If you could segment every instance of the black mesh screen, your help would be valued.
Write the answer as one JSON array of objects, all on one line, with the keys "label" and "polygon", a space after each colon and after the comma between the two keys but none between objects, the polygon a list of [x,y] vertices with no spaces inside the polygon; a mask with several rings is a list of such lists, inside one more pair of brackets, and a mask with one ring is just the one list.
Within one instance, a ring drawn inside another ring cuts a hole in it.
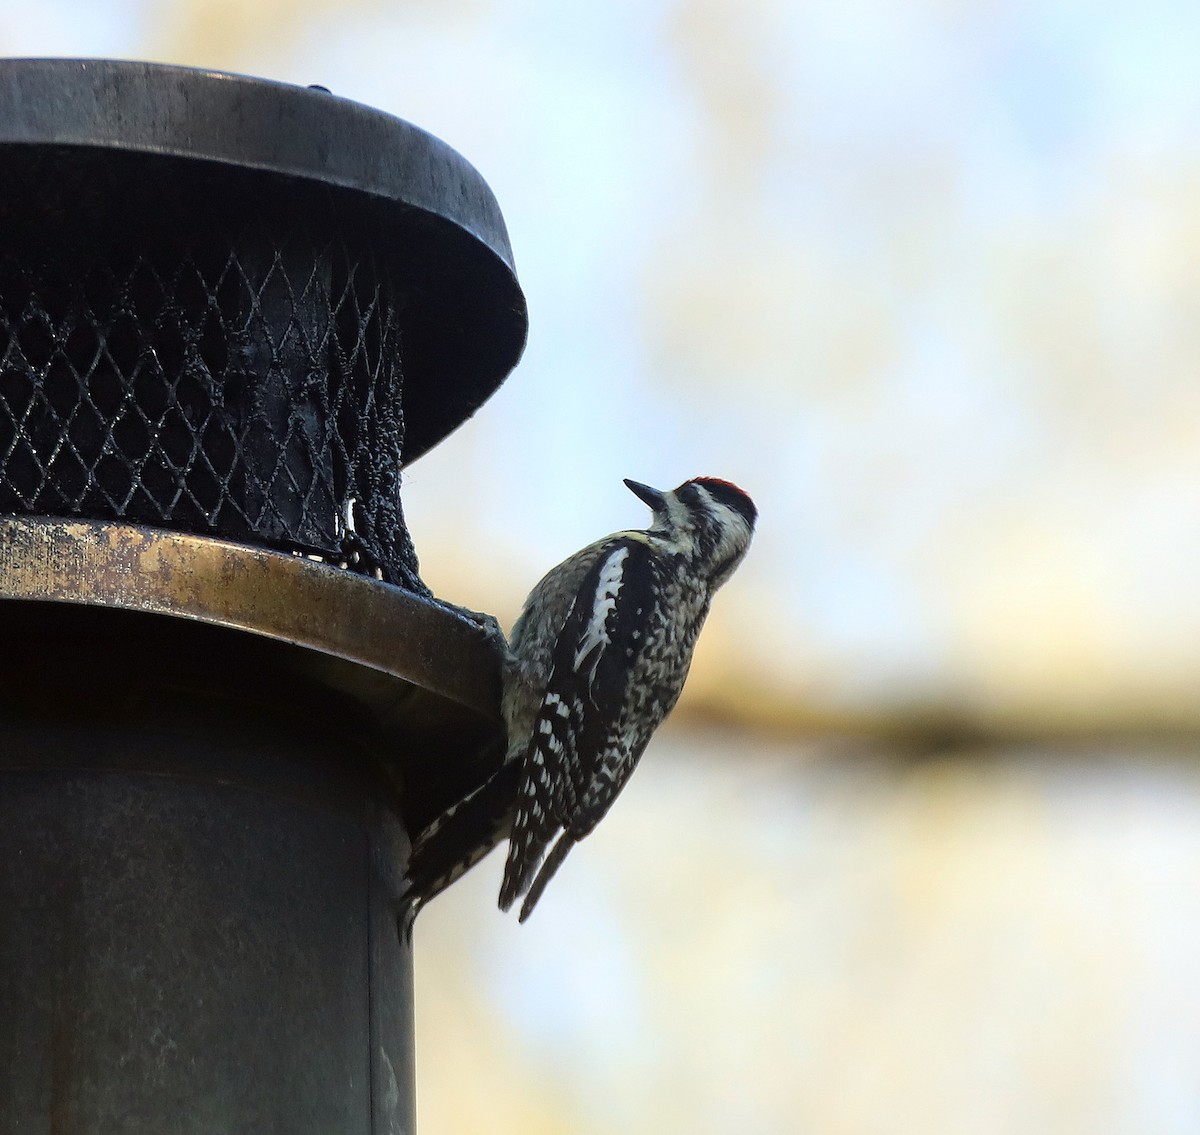
[{"label": "black mesh screen", "polygon": [[373,203],[275,175],[154,157],[72,149],[9,147],[0,152],[0,512],[133,521],[316,555],[424,592],[400,507],[400,458],[404,432],[400,343],[403,291],[396,267],[374,252]]}]

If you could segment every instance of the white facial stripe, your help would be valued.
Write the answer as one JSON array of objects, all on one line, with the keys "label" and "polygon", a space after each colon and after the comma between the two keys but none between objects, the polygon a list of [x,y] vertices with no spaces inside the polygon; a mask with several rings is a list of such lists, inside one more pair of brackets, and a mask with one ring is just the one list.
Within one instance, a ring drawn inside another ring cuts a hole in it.
[{"label": "white facial stripe", "polygon": [[692,514],[688,506],[677,497],[673,490],[663,493],[664,508],[657,513],[653,531],[666,536],[666,545],[675,551],[686,552],[692,550],[694,526]]},{"label": "white facial stripe", "polygon": [[694,487],[703,506],[719,525],[720,540],[713,557],[718,560],[738,550],[744,552],[750,541],[752,530],[747,520],[741,513],[715,498],[705,486],[696,483]]},{"label": "white facial stripe", "polygon": [[698,484],[694,486],[704,503],[709,513],[716,516],[723,531],[728,532],[749,532],[749,526],[744,516],[739,512],[723,502],[717,500],[705,486]]},{"label": "white facial stripe", "polygon": [[623,580],[623,566],[628,554],[628,547],[622,546],[612,552],[601,568],[598,583],[595,600],[590,619],[577,648],[574,665],[577,671],[586,656],[594,649],[607,641],[606,622],[614,608]]},{"label": "white facial stripe", "polygon": [[729,506],[718,502],[714,502],[713,509],[720,519],[723,531],[728,535],[735,535],[739,540],[748,537],[750,531],[748,523],[743,515]]},{"label": "white facial stripe", "polygon": [[690,512],[687,506],[672,492],[667,492],[665,496],[670,526],[677,531],[685,529],[690,527]]},{"label": "white facial stripe", "polygon": [[694,484],[693,488],[701,502],[707,511],[712,512],[717,511],[718,505],[712,495],[706,487],[700,484]]}]

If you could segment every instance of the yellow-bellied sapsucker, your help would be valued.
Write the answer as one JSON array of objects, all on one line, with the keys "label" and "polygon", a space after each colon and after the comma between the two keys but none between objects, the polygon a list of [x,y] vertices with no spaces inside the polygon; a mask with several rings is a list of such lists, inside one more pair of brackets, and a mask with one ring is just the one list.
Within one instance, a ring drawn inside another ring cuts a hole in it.
[{"label": "yellow-bellied sapsucker", "polygon": [[758,513],[748,494],[726,481],[702,476],[665,493],[626,479],[626,485],[654,511],[649,529],[617,532],[583,549],[549,572],[532,591],[512,631],[504,674],[503,709],[509,742],[503,765],[486,783],[441,815],[415,840],[408,870],[410,916],[507,837],[509,848],[499,902],[505,911],[524,893],[520,919],[524,922],[571,847],[596,826],[630,776],[652,734],[674,706],[683,688],[697,638],[715,592],[730,576],[748,550]]}]

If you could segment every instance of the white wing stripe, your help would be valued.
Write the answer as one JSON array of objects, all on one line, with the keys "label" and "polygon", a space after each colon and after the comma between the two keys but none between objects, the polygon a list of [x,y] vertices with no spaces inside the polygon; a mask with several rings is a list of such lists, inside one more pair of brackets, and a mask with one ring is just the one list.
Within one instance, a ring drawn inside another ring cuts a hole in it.
[{"label": "white wing stripe", "polygon": [[622,546],[612,552],[600,570],[591,617],[576,650],[574,665],[577,672],[587,655],[597,647],[607,642],[606,623],[615,606],[623,580],[623,567],[629,548]]}]

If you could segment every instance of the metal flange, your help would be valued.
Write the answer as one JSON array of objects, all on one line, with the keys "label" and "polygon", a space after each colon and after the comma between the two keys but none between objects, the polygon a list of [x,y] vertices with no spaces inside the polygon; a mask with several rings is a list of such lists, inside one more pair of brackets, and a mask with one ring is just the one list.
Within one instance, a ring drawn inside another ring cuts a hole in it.
[{"label": "metal flange", "polygon": [[[154,680],[157,671],[188,669],[189,678],[240,689],[270,674],[270,697],[304,708],[315,688],[349,700],[349,712],[339,715],[358,736],[374,734],[373,749],[404,791],[406,813],[419,823],[480,775],[502,730],[499,714],[500,674],[498,647],[485,628],[458,610],[328,564],[259,548],[152,528],[50,518],[0,517],[0,637],[20,636],[26,647],[4,653],[10,692],[26,660],[54,636],[62,643],[79,628],[104,636],[111,652],[138,640],[113,667],[140,681]],[[99,679],[112,684],[94,650],[90,659]],[[68,653],[60,650],[42,664],[43,671]],[[86,696],[82,683],[73,681],[72,696]]]}]

